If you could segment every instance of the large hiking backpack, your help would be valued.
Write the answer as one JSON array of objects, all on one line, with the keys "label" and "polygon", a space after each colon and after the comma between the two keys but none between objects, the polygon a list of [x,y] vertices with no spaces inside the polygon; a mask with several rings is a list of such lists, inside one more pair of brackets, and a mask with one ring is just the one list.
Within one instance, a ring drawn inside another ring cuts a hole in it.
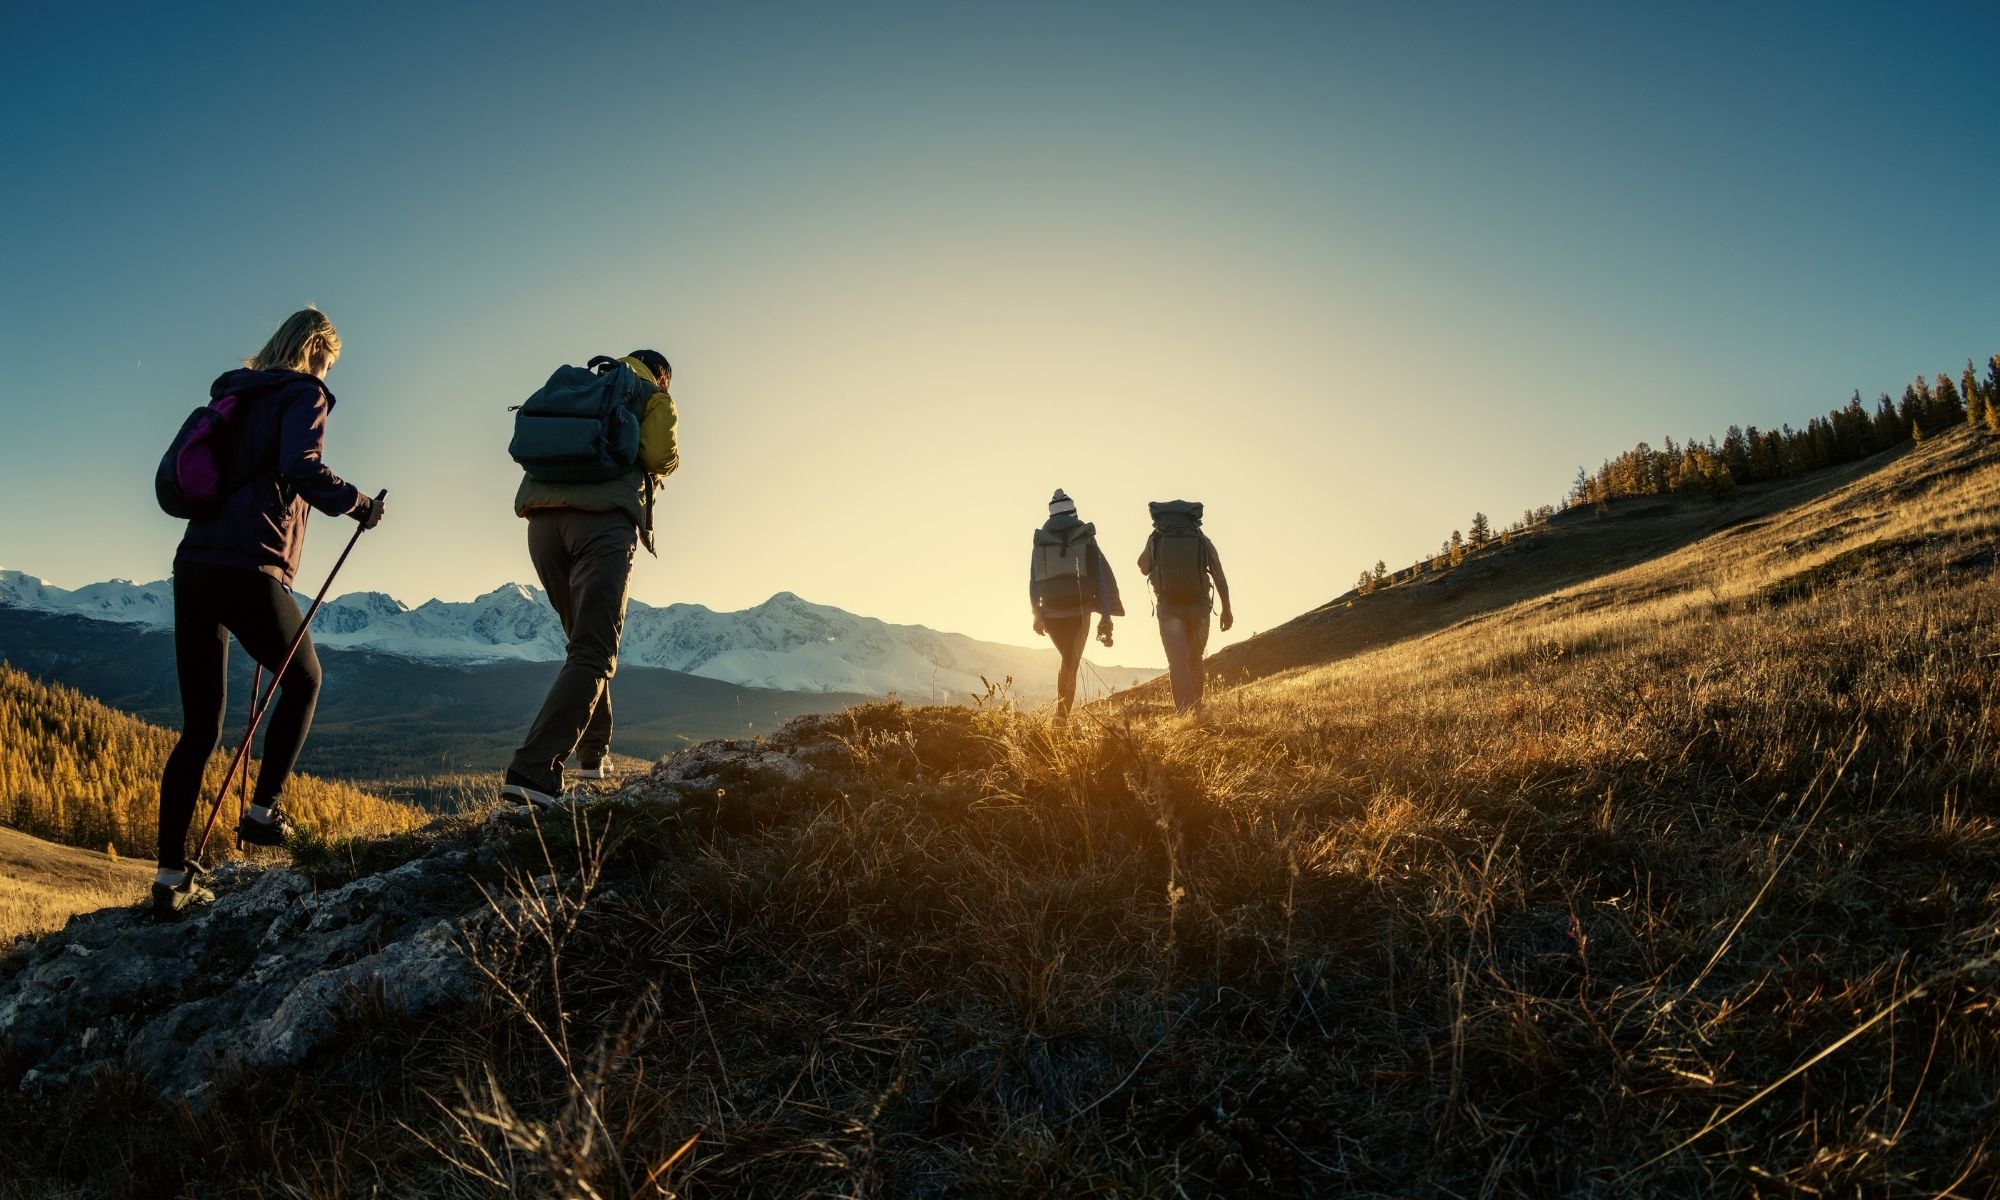
[{"label": "large hiking backpack", "polygon": [[1094,525],[1086,523],[1060,532],[1038,529],[1034,532],[1031,572],[1031,595],[1038,612],[1060,610],[1073,611],[1085,608],[1095,601],[1095,573],[1089,562],[1089,551],[1094,539]]},{"label": "large hiking backpack", "polygon": [[1200,502],[1173,501],[1148,504],[1155,528],[1149,543],[1152,560],[1150,580],[1156,596],[1161,603],[1177,605],[1207,604],[1210,600],[1205,544],[1201,529],[1203,506]]},{"label": "large hiking backpack", "polygon": [[230,441],[242,401],[232,393],[193,410],[170,443],[155,473],[156,498],[161,509],[171,517],[187,520],[209,518],[220,512],[226,499],[241,481],[229,478],[228,465]]},{"label": "large hiking backpack", "polygon": [[615,479],[631,470],[638,459],[640,406],[653,389],[622,363],[598,373],[586,367],[565,365],[557,369],[545,384],[518,407],[508,453],[533,478],[548,483],[588,483]]}]

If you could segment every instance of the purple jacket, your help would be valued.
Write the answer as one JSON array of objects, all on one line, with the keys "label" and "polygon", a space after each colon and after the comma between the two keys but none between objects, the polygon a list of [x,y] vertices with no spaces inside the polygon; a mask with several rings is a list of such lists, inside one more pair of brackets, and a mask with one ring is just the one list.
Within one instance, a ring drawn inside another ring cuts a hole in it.
[{"label": "purple jacket", "polygon": [[250,568],[273,576],[289,587],[299,566],[310,506],[334,516],[349,514],[364,503],[359,489],[341,479],[323,463],[325,425],[336,400],[316,376],[296,371],[236,369],[221,375],[211,387],[211,400],[234,394],[239,398],[239,414],[231,430],[226,478],[242,480],[214,517],[190,521],[173,561],[184,564]]}]

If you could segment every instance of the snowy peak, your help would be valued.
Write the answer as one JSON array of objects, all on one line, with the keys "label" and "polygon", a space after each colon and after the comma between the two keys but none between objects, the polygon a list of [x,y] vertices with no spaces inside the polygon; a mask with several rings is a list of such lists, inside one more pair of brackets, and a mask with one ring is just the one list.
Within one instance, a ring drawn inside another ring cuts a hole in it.
[{"label": "snowy peak", "polygon": [[0,569],[0,605],[71,614],[125,623],[170,626],[172,618],[171,582],[164,580],[139,585],[127,580],[112,580],[69,591],[21,571]]},{"label": "snowy peak", "polygon": [[[620,661],[625,665],[668,669],[748,686],[790,691],[898,694],[913,701],[948,701],[985,691],[981,679],[1015,678],[1015,694],[1034,701],[1052,694],[1057,658],[1053,650],[990,643],[914,625],[893,625],[781,591],[751,609],[721,613],[697,604],[649,605],[633,600],[628,609]],[[427,601],[412,609],[386,593],[354,592],[329,600],[316,619],[313,639],[323,647],[360,650],[422,661],[465,666],[511,661],[551,662],[563,659],[566,647],[559,620],[540,588],[511,582],[466,602]],[[172,624],[171,584],[116,580],[67,591],[19,571],[0,570],[0,605],[167,628]],[[1094,666],[1086,689],[1125,688],[1159,674],[1158,670]]]}]

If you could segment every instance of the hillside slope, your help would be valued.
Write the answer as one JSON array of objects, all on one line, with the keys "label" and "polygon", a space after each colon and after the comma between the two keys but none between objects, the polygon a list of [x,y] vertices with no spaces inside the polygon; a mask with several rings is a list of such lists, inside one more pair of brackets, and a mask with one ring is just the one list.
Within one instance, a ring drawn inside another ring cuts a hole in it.
[{"label": "hillside slope", "polygon": [[153,870],[151,860],[114,859],[101,852],[60,846],[0,825],[0,946],[10,945],[16,937],[58,929],[71,915],[112,907],[133,905],[145,899]]},{"label": "hillside slope", "polygon": [[[1935,438],[1870,476],[1636,566],[1400,644],[1231,689],[1193,720],[1098,706],[1065,727],[1002,711],[872,705],[800,720],[766,741],[692,748],[571,816],[530,829],[501,817],[309,854],[288,871],[243,872],[176,938],[115,911],[83,919],[0,963],[0,1083],[0,1133],[21,1186],[141,1195],[945,1195],[1982,1196],[2000,1177],[2000,560],[2000,442],[1965,431]],[[211,1118],[191,1144],[180,1098],[193,1089]],[[173,962],[164,988],[122,965]]]},{"label": "hillside slope", "polygon": [[[122,854],[151,862],[156,850],[159,776],[178,735],[112,709],[73,690],[41,683],[9,665],[0,664],[0,823],[62,844],[97,849],[112,845]],[[286,791],[285,808],[295,819],[332,836],[407,830],[427,819],[424,813],[347,786],[296,773]],[[202,784],[205,798],[219,785],[233,746],[225,745],[210,761]],[[227,842],[239,798],[231,796],[219,825],[226,834],[210,846],[212,859]],[[254,786],[256,762],[251,761],[250,780]],[[196,820],[207,820],[204,806]]]},{"label": "hillside slope", "polygon": [[1456,622],[1550,593],[1667,555],[1732,526],[1740,526],[1811,501],[1887,468],[1909,453],[1908,445],[1861,461],[1784,480],[1745,486],[1721,501],[1703,496],[1634,497],[1612,501],[1601,512],[1589,507],[1571,508],[1505,546],[1494,543],[1468,553],[1465,563],[1448,571],[1396,583],[1364,595],[1351,590],[1319,607],[1209,657],[1211,679],[1241,683],[1282,670],[1328,662],[1449,627]]}]

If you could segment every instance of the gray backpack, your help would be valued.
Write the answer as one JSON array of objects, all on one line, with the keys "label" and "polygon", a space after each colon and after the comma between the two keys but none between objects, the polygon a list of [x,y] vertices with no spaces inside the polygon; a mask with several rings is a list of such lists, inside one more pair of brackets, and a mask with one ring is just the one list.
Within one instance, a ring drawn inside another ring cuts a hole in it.
[{"label": "gray backpack", "polygon": [[1086,608],[1095,601],[1095,572],[1090,562],[1090,552],[1094,545],[1094,524],[1085,523],[1060,532],[1038,529],[1033,534],[1033,556],[1031,568],[1031,595],[1038,612],[1060,610],[1072,612]]},{"label": "gray backpack", "polygon": [[1210,583],[1207,567],[1205,541],[1201,531],[1203,505],[1197,501],[1152,502],[1149,506],[1155,529],[1149,540],[1152,562],[1150,581],[1160,603],[1184,606],[1210,603]]}]

